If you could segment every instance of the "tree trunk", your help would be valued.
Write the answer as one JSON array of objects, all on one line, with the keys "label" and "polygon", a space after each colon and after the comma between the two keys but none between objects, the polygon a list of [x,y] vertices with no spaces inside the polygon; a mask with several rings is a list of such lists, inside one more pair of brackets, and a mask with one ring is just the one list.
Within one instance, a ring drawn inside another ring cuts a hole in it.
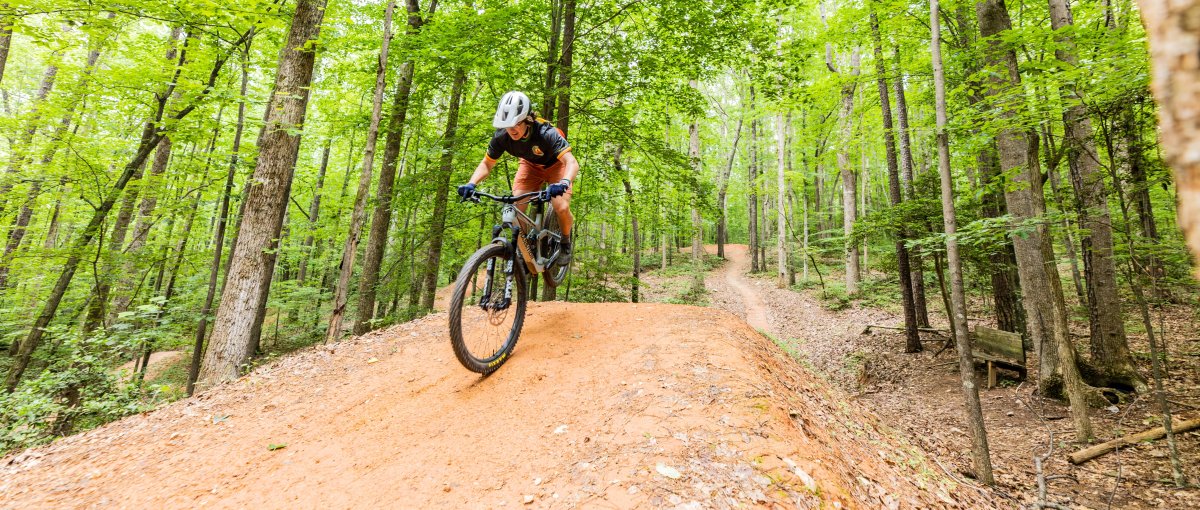
[{"label": "tree trunk", "polygon": [[[1002,252],[990,254],[989,259],[991,264],[990,275],[994,308],[998,328],[1002,330],[1022,334],[1029,343],[1026,347],[1035,348],[1028,336],[1024,334],[1026,326],[1024,313],[1019,296],[1020,286],[1017,270],[1015,253],[1011,244],[1006,244]],[[981,209],[984,217],[997,218],[1006,215],[1003,193],[1003,180],[1000,174],[1000,163],[994,147],[990,144],[977,154],[979,177],[986,185],[982,200]]]},{"label": "tree trunk", "polygon": [[728,187],[737,153],[737,146],[741,135],[744,118],[740,117],[736,129],[727,164],[718,184],[718,197],[717,206],[719,215],[716,228],[718,257],[725,259],[724,246],[728,241],[727,208],[727,197]]},{"label": "tree trunk", "polygon": [[[853,49],[849,58],[849,77],[843,77],[841,89],[842,107],[839,112],[839,120],[842,142],[838,151],[837,160],[842,182],[843,221],[845,264],[845,285],[847,294],[855,294],[859,291],[860,273],[860,263],[858,247],[851,239],[853,225],[857,218],[857,179],[850,161],[849,147],[852,134],[853,122],[852,118],[854,98],[856,86],[855,80],[860,71],[860,60],[858,49]],[[831,71],[840,73],[834,65],[831,46],[826,46],[826,62]]]},{"label": "tree trunk", "polygon": [[[1119,121],[1118,131],[1124,140],[1125,156],[1131,184],[1130,197],[1135,206],[1138,217],[1138,223],[1143,237],[1150,245],[1158,245],[1161,241],[1151,200],[1149,190],[1151,185],[1147,176],[1146,162],[1143,156],[1145,147],[1141,137],[1142,126],[1138,119],[1138,110],[1142,108],[1143,100],[1139,98],[1137,108],[1130,107]],[[1142,255],[1139,264],[1150,278],[1161,280],[1164,275],[1162,262],[1152,253]],[[1151,289],[1155,296],[1164,297],[1168,295],[1161,285]]]},{"label": "tree trunk", "polygon": [[542,114],[548,119],[552,120],[555,108],[557,66],[560,56],[559,42],[562,29],[563,0],[551,0],[551,30],[546,58],[547,67],[544,82],[544,99],[542,107]]},{"label": "tree trunk", "polygon": [[[575,38],[576,0],[564,0],[563,9],[563,42],[562,55],[558,65],[559,77],[557,90],[558,96],[557,104],[558,112],[555,118],[556,126],[562,133],[565,138],[569,134],[571,79],[574,44]],[[541,301],[552,301],[557,299],[557,286],[551,284],[550,279],[542,279]],[[531,293],[537,293],[537,279],[535,275],[534,284],[530,288]],[[548,208],[547,214],[555,214],[552,208]]]},{"label": "tree trunk", "polygon": [[972,458],[976,478],[989,486],[994,483],[988,441],[975,378],[974,361],[972,355],[972,341],[969,334],[961,262],[957,243],[953,180],[950,167],[949,141],[946,129],[947,115],[944,74],[941,57],[938,0],[930,0],[931,18],[931,50],[935,89],[935,95],[938,155],[942,206],[947,255],[951,283],[952,309],[950,315],[959,356],[960,384],[967,412],[967,420],[972,439]]},{"label": "tree trunk", "polygon": [[424,269],[425,273],[423,289],[421,297],[421,308],[425,310],[433,310],[440,268],[442,246],[444,239],[446,214],[450,181],[453,171],[453,157],[463,92],[467,79],[466,71],[460,68],[456,72],[448,108],[447,119],[439,170],[434,182],[435,189],[434,206],[429,233],[429,249]]},{"label": "tree trunk", "polygon": [[1170,2],[1140,0],[1141,14],[1149,43],[1152,68],[1152,89],[1160,107],[1158,114],[1161,138],[1167,164],[1172,168],[1177,186],[1178,222],[1183,229],[1186,241],[1196,259],[1200,260],[1200,153],[1194,149],[1200,144],[1200,126],[1196,121],[1196,111],[1200,104],[1200,59],[1195,58],[1200,52],[1200,29],[1195,21],[1200,4],[1200,0],[1177,0]]},{"label": "tree trunk", "polygon": [[[1061,92],[1069,106],[1063,111],[1064,137],[1075,192],[1080,225],[1087,234],[1082,238],[1084,266],[1087,286],[1091,333],[1091,363],[1102,373],[1114,382],[1130,386],[1140,392],[1148,391],[1149,387],[1133,363],[1124,329],[1113,256],[1113,235],[1104,179],[1093,139],[1091,120],[1083,103],[1082,91],[1065,85]],[[1072,25],[1071,12],[1064,0],[1049,0],[1052,28],[1059,34],[1056,58],[1069,66],[1077,68],[1079,61],[1075,53],[1073,39],[1060,31]]]},{"label": "tree trunk", "polygon": [[[376,78],[372,106],[371,118],[366,137],[363,161],[349,230],[339,268],[339,275],[333,297],[333,306],[325,339],[326,343],[339,341],[343,318],[348,299],[349,288],[360,237],[365,219],[367,202],[370,196],[370,185],[372,180],[374,159],[382,110],[382,104],[387,72],[388,54],[392,35],[391,27],[395,5],[395,1],[391,0],[386,5],[380,54],[377,61]],[[366,327],[373,312],[373,294],[369,308],[358,311],[360,316],[366,315],[368,319],[361,322],[362,327]]]},{"label": "tree trunk", "polygon": [[568,131],[570,108],[570,92],[574,44],[575,40],[576,0],[563,0],[563,32],[562,39],[563,47],[558,69],[559,73],[556,125],[563,133],[565,137]]},{"label": "tree trunk", "polygon": [[[896,208],[900,206],[902,201],[900,180],[889,96],[878,20],[876,14],[872,11],[870,16],[875,55],[878,90],[881,102],[882,124],[884,130],[885,152],[888,171],[889,197],[892,207]],[[899,279],[905,323],[906,343],[905,352],[910,353],[920,352],[922,347],[917,328],[916,312],[914,306],[913,290],[907,250],[905,243],[908,234],[902,226],[895,234],[897,238],[895,245],[898,266],[897,270]],[[952,281],[955,261],[951,261]]]},{"label": "tree trunk", "polygon": [[778,167],[777,168],[776,213],[777,247],[777,263],[778,275],[777,288],[786,288],[788,284],[788,278],[791,273],[788,267],[785,208],[784,203],[786,193],[785,174],[787,163],[787,147],[785,141],[785,135],[787,128],[782,113],[776,113],[776,134]]},{"label": "tree trunk", "polygon": [[236,378],[250,356],[251,337],[262,301],[261,288],[268,285],[274,260],[268,250],[279,236],[290,190],[304,123],[316,54],[313,42],[318,39],[326,0],[298,0],[291,26],[280,55],[277,74],[271,97],[266,109],[269,113],[259,137],[257,165],[245,195],[245,212],[241,218],[237,242],[231,251],[231,262],[214,323],[213,333],[198,380],[201,389]]},{"label": "tree trunk", "polygon": [[622,177],[622,181],[626,194],[626,203],[631,223],[632,237],[632,264],[631,287],[631,302],[635,303],[639,302],[639,293],[641,262],[641,237],[639,229],[638,219],[633,192],[630,181],[630,171],[622,168],[621,158],[621,148],[619,145],[614,153],[614,167]]},{"label": "tree trunk", "polygon": [[[0,83],[2,81],[6,64],[10,49],[13,24],[16,20],[10,16],[0,17]],[[4,4],[4,8],[8,9],[8,4]]]},{"label": "tree trunk", "polygon": [[[896,96],[896,113],[899,131],[899,142],[901,161],[901,174],[903,186],[903,195],[905,200],[911,199],[915,196],[912,153],[908,119],[907,103],[905,94],[903,69],[901,63],[901,51],[898,45],[894,49],[897,74],[894,83],[894,88]],[[922,256],[917,253],[909,253],[914,310],[918,327],[930,327],[928,310],[925,292]]]},{"label": "tree trunk", "polygon": [[[379,272],[386,250],[388,235],[392,219],[392,202],[395,193],[394,184],[399,166],[399,159],[404,133],[404,126],[407,115],[415,70],[415,60],[409,60],[402,64],[399,73],[385,144],[382,166],[376,194],[376,200],[359,288],[359,302],[354,330],[355,334],[364,334],[370,329],[379,283]],[[408,0],[408,37],[416,37],[424,23],[416,0]],[[430,5],[430,15],[436,8],[436,1]]]},{"label": "tree trunk", "polygon": [[59,192],[55,199],[55,203],[50,216],[46,230],[46,235],[42,243],[44,249],[49,250],[56,248],[57,245],[63,196],[66,196],[68,188],[68,178],[64,176],[59,179]]},{"label": "tree trunk", "polygon": [[[1065,387],[1076,426],[1077,440],[1086,440],[1091,434],[1086,414],[1088,408],[1069,335],[1065,307],[1047,225],[1037,220],[1045,214],[1045,207],[1036,138],[1017,128],[1007,128],[997,135],[1002,174],[1008,175],[1015,169],[1011,184],[1005,185],[1005,201],[1016,223],[1038,222],[1030,233],[1012,236],[1029,332],[1040,358],[1039,377],[1039,392],[1044,395],[1057,395]],[[1020,81],[1015,53],[993,39],[984,54],[990,63],[1008,71],[1008,76],[994,75],[991,79],[991,95],[1003,87],[1020,87]],[[988,38],[1011,29],[1011,22],[1003,0],[983,0],[975,5],[982,37]],[[1009,122],[1017,116],[1010,106],[999,112],[1000,118]]]},{"label": "tree trunk", "polygon": [[[701,190],[699,184],[702,171],[702,163],[700,157],[700,144],[698,120],[694,118],[689,125],[689,156],[696,181],[695,195],[692,204],[691,212],[692,224],[692,251],[691,256],[693,268],[692,295],[698,297],[704,293],[703,251],[702,241],[703,237],[702,221],[698,205],[702,202]],[[692,79],[689,84],[694,91],[698,89],[697,80]]]},{"label": "tree trunk", "polygon": [[143,181],[142,199],[139,205],[137,218],[129,244],[122,250],[120,246],[114,244],[113,249],[122,254],[125,259],[123,266],[123,280],[119,288],[127,289],[125,293],[118,291],[108,312],[106,324],[112,324],[118,315],[127,310],[134,296],[127,291],[132,287],[132,277],[138,273],[136,265],[140,253],[148,241],[150,230],[154,223],[153,215],[157,206],[158,196],[164,186],[163,177],[171,158],[172,146],[170,136],[165,136],[158,146],[149,177]]},{"label": "tree trunk", "polygon": [[243,52],[241,86],[239,96],[238,117],[231,149],[230,159],[220,203],[220,208],[216,228],[212,262],[210,268],[206,296],[199,315],[200,317],[193,343],[193,349],[186,389],[188,396],[193,395],[199,372],[208,322],[217,288],[217,280],[221,268],[226,230],[228,222],[229,208],[239,156],[240,146],[244,128],[248,81],[249,49],[251,41],[247,41]]},{"label": "tree trunk", "polygon": [[1064,250],[1069,260],[1073,282],[1078,300],[1081,305],[1087,303],[1088,301],[1079,267],[1073,230],[1067,216],[1062,193],[1059,188],[1059,181],[1057,168],[1061,159],[1058,154],[1053,152],[1054,144],[1052,132],[1047,128],[1043,128],[1043,144],[1047,153],[1045,158],[1047,163],[1046,180],[1051,184],[1051,195],[1056,207],[1062,212],[1061,227],[1064,232],[1063,240]]},{"label": "tree trunk", "polygon": [[332,139],[328,139],[322,153],[322,157],[308,214],[309,231],[302,244],[301,257],[299,264],[297,278],[298,284],[302,285],[306,282],[308,266],[315,240],[313,231],[318,227],[321,198],[321,193],[328,166],[332,143]]},{"label": "tree trunk", "polygon": [[[749,192],[748,203],[748,246],[751,259],[751,273],[760,272],[757,255],[759,242],[758,235],[758,222],[757,163],[757,138],[758,132],[757,127],[758,123],[757,119],[752,119],[750,129],[750,142],[748,148],[749,155],[748,176],[748,188]],[[749,110],[754,111],[755,88],[751,85],[750,92]]]}]

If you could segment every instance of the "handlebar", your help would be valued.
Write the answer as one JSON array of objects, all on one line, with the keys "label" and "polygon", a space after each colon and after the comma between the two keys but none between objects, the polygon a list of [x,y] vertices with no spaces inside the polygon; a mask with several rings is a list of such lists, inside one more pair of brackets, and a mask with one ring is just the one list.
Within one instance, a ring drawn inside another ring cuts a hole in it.
[{"label": "handlebar", "polygon": [[470,201],[478,203],[480,198],[487,198],[499,202],[507,204],[515,204],[528,198],[531,203],[544,202],[550,201],[544,197],[546,191],[542,191],[535,191],[514,196],[500,196],[492,195],[488,193],[480,191],[474,191],[474,197]]}]

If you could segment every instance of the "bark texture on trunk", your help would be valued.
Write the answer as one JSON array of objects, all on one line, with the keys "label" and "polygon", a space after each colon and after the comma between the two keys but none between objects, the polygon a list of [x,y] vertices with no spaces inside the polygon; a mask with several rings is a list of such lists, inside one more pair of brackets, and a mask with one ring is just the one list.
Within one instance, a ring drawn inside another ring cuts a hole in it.
[{"label": "bark texture on trunk", "polygon": [[[392,202],[395,193],[394,184],[399,172],[399,162],[404,134],[404,126],[407,115],[415,71],[415,60],[410,60],[403,63],[400,69],[385,141],[382,167],[377,189],[375,205],[359,288],[359,304],[354,330],[355,334],[362,334],[370,330],[370,320],[375,316],[374,312],[378,291],[380,270],[386,250],[392,218]],[[420,7],[416,0],[407,0],[408,24],[407,35],[415,38],[424,24]],[[437,4],[436,0],[430,4],[429,14],[433,14]]]},{"label": "bark texture on trunk", "polygon": [[[1012,184],[1004,186],[1006,204],[1018,227],[1022,222],[1035,222],[1026,235],[1011,235],[1018,264],[1018,272],[1031,342],[1038,349],[1041,363],[1039,388],[1045,393],[1057,394],[1061,385],[1056,352],[1053,342],[1059,325],[1054,317],[1054,302],[1062,300],[1061,293],[1056,297],[1051,280],[1058,281],[1052,258],[1047,259],[1046,254],[1051,252],[1049,234],[1044,224],[1038,221],[1045,211],[1039,160],[1035,155],[1036,145],[1025,131],[1009,127],[996,136],[1002,175],[1014,169]],[[989,63],[1007,71],[1007,75],[995,75],[991,81],[993,88],[989,93],[996,93],[1003,88],[1020,84],[1015,53],[994,39],[989,45],[987,57]],[[1011,22],[1003,0],[983,0],[975,5],[982,37],[989,38],[1011,29]],[[1001,118],[1012,119],[1016,115],[1011,106],[1000,111]]]},{"label": "bark texture on trunk", "polygon": [[[995,314],[999,329],[1024,335],[1026,341],[1032,341],[1025,333],[1025,315],[1019,298],[1020,286],[1016,263],[1015,253],[1010,243],[1002,252],[990,254],[992,294]],[[988,185],[982,199],[982,212],[986,217],[997,218],[1006,214],[1000,171],[1000,163],[994,146],[988,146],[977,154],[978,173],[983,182],[1001,184],[1001,186]],[[1036,348],[1030,342],[1027,348]]]},{"label": "bark texture on trunk", "polygon": [[783,113],[777,113],[776,118],[777,160],[778,158],[777,175],[776,210],[777,244],[777,288],[786,288],[789,284],[788,280],[790,273],[788,266],[785,208],[784,202],[786,193],[785,172],[787,165],[787,150],[785,140],[786,126]]},{"label": "bark texture on trunk", "polygon": [[[839,112],[839,122],[841,126],[841,138],[842,142],[837,155],[837,161],[842,184],[843,224],[843,232],[846,239],[844,244],[845,278],[846,293],[851,294],[858,293],[861,267],[860,255],[857,243],[851,240],[852,229],[857,217],[858,208],[857,186],[857,176],[850,161],[849,145],[852,136],[853,122],[852,115],[856,85],[853,79],[848,79],[841,87],[842,106]],[[851,53],[849,75],[856,78],[859,73],[859,54],[857,49]]]},{"label": "bark texture on trunk", "polygon": [[267,109],[270,113],[259,135],[257,164],[244,200],[244,210],[214,325],[212,335],[198,379],[201,389],[223,382],[235,379],[251,355],[251,338],[263,299],[261,289],[269,286],[274,260],[269,248],[279,238],[304,125],[316,54],[314,46],[319,35],[325,9],[325,0],[299,0],[280,56],[274,87]]},{"label": "bark texture on trunk", "polygon": [[433,310],[440,268],[442,246],[444,239],[446,214],[450,181],[453,171],[453,157],[463,92],[467,79],[466,71],[458,68],[452,88],[443,140],[443,148],[438,173],[434,180],[435,192],[433,213],[430,225],[429,249],[424,269],[425,274],[421,296],[421,309]]},{"label": "bark texture on trunk", "polygon": [[[362,166],[348,233],[339,267],[339,274],[333,297],[333,306],[325,338],[325,343],[339,341],[341,334],[341,328],[349,295],[350,282],[366,215],[367,202],[370,197],[370,185],[372,180],[379,127],[381,120],[383,96],[386,82],[388,55],[392,36],[391,27],[396,1],[388,1],[385,11],[381,48],[377,62],[376,76],[370,121],[366,138]],[[366,314],[369,318],[373,313],[373,302],[370,309],[358,311],[360,316]],[[362,326],[367,325],[364,320]]]},{"label": "bark texture on trunk", "polygon": [[975,379],[974,362],[972,356],[972,341],[969,335],[961,263],[957,245],[953,179],[951,173],[948,135],[946,130],[947,116],[944,73],[941,56],[938,0],[930,0],[931,24],[931,50],[934,79],[938,154],[942,206],[948,263],[951,282],[951,311],[950,315],[959,356],[960,384],[967,412],[968,427],[972,437],[972,457],[976,478],[989,486],[994,483],[988,441]]},{"label": "bark texture on trunk", "polygon": [[575,35],[576,9],[576,0],[564,0],[563,7],[563,18],[562,53],[558,68],[559,76],[557,92],[558,91],[556,125],[565,135],[568,131],[570,110],[570,93]]},{"label": "bark texture on trunk", "polygon": [[1177,186],[1178,223],[1183,230],[1188,245],[1196,259],[1200,261],[1200,57],[1200,0],[1174,0],[1168,1],[1138,0],[1149,43],[1152,68],[1152,91],[1160,106],[1158,114],[1162,144],[1168,165],[1172,168]]},{"label": "bark texture on trunk", "polygon": [[[1140,393],[1150,390],[1145,380],[1137,371],[1130,353],[1124,328],[1113,251],[1113,233],[1104,175],[1095,146],[1091,121],[1080,90],[1067,86],[1061,92],[1070,104],[1063,113],[1065,145],[1070,167],[1080,225],[1087,234],[1082,240],[1090,320],[1092,364],[1114,382],[1131,386]],[[1071,12],[1065,0],[1049,0],[1052,28],[1057,32],[1073,25]],[[1079,60],[1076,55],[1072,38],[1059,32],[1059,46],[1055,52],[1057,59],[1070,66],[1078,66]]]},{"label": "bark texture on trunk", "polygon": [[[693,119],[689,126],[689,158],[693,168],[693,172],[697,179],[697,185],[694,191],[695,195],[691,210],[692,228],[692,244],[691,257],[694,271],[692,286],[693,295],[702,295],[704,291],[703,250],[702,242],[703,238],[703,226],[699,208],[701,201],[699,182],[699,177],[702,171],[702,163],[700,157],[700,144],[698,120]],[[694,91],[698,88],[697,80],[692,79],[689,84]]]},{"label": "bark texture on trunk", "polygon": [[[757,255],[760,242],[758,234],[758,202],[757,179],[758,170],[757,149],[758,120],[752,120],[750,127],[750,142],[748,148],[749,155],[748,174],[748,188],[749,192],[748,201],[748,244],[751,261],[751,273],[760,272]],[[752,88],[751,95],[751,108],[753,108],[754,93]]]},{"label": "bark texture on trunk", "polygon": [[635,303],[639,302],[640,273],[641,269],[641,238],[634,195],[630,180],[630,172],[624,169],[621,160],[621,149],[619,145],[614,153],[614,167],[621,176],[626,195],[626,203],[631,222],[632,236],[632,264],[631,287],[631,302]]},{"label": "bark texture on trunk", "polygon": [[217,289],[217,282],[222,262],[230,204],[239,155],[240,146],[244,128],[248,81],[249,51],[250,42],[248,41],[243,52],[241,86],[239,96],[238,117],[231,149],[230,158],[220,204],[216,228],[212,260],[210,267],[206,297],[201,309],[200,316],[193,343],[193,349],[186,389],[189,396],[194,393],[202,357],[208,322]]},{"label": "bark texture on trunk", "polygon": [[[1072,414],[1076,419],[1078,440],[1086,440],[1090,435],[1090,426],[1085,419],[1088,407],[1076,363],[1074,347],[1071,343],[1060,279],[1055,264],[1048,227],[1041,219],[1045,213],[1043,186],[1037,153],[1038,143],[1036,135],[1016,128],[1008,128],[996,135],[1002,173],[1007,175],[1014,171],[1012,185],[1005,185],[1005,199],[1010,213],[1027,234],[1012,236],[1029,332],[1033,344],[1037,347],[1040,360],[1039,375],[1039,392],[1044,395],[1060,395],[1064,389],[1070,401]],[[990,93],[997,93],[1003,87],[1020,87],[1020,81],[1015,52],[994,38],[988,44],[986,55],[990,63],[1008,71],[1008,76],[992,76]],[[1011,22],[1003,0],[983,0],[975,5],[981,34],[989,38],[1011,29]],[[999,114],[1002,119],[1015,119],[1014,106],[1006,106]]]},{"label": "bark texture on trunk", "polygon": [[[15,20],[9,16],[4,16],[0,18],[0,82],[2,82],[8,56],[10,51],[12,31],[13,24]],[[3,5],[7,8],[8,4]]]},{"label": "bark texture on trunk", "polygon": [[[888,174],[889,199],[893,207],[898,207],[902,201],[899,166],[895,141],[892,115],[877,15],[872,11],[870,17],[876,65],[877,83],[881,103],[882,125],[884,129],[885,152]],[[899,280],[905,324],[906,341],[905,352],[910,353],[920,352],[922,348],[917,326],[908,253],[905,243],[907,237],[905,229],[901,228],[895,233],[897,239],[895,245],[897,259]]]},{"label": "bark texture on trunk", "polygon": [[718,221],[716,227],[717,245],[718,249],[717,256],[725,259],[724,246],[728,242],[727,205],[727,197],[728,187],[737,153],[737,146],[740,140],[744,119],[740,117],[736,128],[735,135],[725,169],[721,175],[718,185],[718,198],[717,202],[718,212]]},{"label": "bark texture on trunk", "polygon": [[[910,133],[909,129],[907,104],[905,93],[903,69],[901,65],[901,51],[898,45],[894,49],[897,74],[894,83],[896,99],[896,114],[898,123],[901,171],[901,175],[903,183],[903,196],[905,200],[911,199],[915,195]],[[929,327],[928,309],[925,292],[922,256],[916,253],[909,254],[914,308],[918,327]]]}]

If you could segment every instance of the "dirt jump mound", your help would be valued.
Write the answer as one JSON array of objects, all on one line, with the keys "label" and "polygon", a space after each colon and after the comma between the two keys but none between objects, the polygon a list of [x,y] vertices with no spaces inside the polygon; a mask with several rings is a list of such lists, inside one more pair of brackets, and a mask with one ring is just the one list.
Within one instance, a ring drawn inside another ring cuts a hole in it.
[{"label": "dirt jump mound", "polygon": [[0,507],[9,508],[632,508],[959,508],[992,506],[976,489],[956,483],[885,429],[798,366],[767,339],[730,314],[706,308],[666,305],[533,303],[514,355],[497,373],[483,379],[458,365],[447,338],[445,314],[438,314],[334,345],[315,347],[262,367],[240,380],[160,409],[6,458],[0,465]]}]

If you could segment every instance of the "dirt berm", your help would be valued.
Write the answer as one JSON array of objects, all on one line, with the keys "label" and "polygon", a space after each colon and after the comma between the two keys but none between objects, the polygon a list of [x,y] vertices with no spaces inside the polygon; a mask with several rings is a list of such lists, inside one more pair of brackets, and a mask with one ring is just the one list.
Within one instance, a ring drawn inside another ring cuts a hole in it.
[{"label": "dirt berm", "polygon": [[513,358],[497,373],[483,379],[459,366],[450,347],[443,313],[330,346],[317,346],[262,367],[242,379],[172,405],[3,459],[0,463],[0,507],[13,508],[567,508],[967,508],[994,506],[980,490],[952,481],[943,470],[878,424],[878,420],[814,377],[736,316],[714,309],[669,305],[533,303]]}]

